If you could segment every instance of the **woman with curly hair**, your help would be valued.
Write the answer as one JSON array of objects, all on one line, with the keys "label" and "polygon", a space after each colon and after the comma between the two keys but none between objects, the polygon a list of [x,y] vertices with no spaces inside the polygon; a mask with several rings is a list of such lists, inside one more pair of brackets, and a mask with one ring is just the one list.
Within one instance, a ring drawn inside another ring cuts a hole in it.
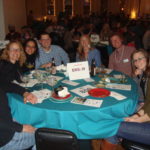
[{"label": "woman with curly hair", "polygon": [[[15,93],[23,96],[25,104],[27,101],[32,103],[32,104],[36,103],[37,99],[36,96],[29,92],[24,88],[12,82],[14,80],[18,80],[16,81],[21,82],[20,75],[20,68],[24,63],[26,59],[23,49],[20,43],[16,41],[12,41],[14,42],[10,42],[4,50],[0,58],[0,109],[0,150],[11,149],[26,149],[34,145],[35,143],[34,138],[34,134],[35,128],[30,125],[23,125],[19,123],[14,121],[12,117],[10,108],[9,108],[7,96],[7,92],[11,93]],[[33,149],[35,150],[35,146]]]}]

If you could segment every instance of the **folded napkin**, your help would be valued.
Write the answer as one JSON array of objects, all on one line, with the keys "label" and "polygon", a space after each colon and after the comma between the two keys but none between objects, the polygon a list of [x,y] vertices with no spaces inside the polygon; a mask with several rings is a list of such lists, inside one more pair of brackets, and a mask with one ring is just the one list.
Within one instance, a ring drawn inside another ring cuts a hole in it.
[{"label": "folded napkin", "polygon": [[48,99],[51,95],[51,90],[45,89],[41,90],[36,91],[38,90],[36,90],[31,93],[34,94],[37,98],[37,103],[41,103],[44,101],[42,100]]},{"label": "folded napkin", "polygon": [[59,65],[61,66],[57,66],[56,69],[59,71],[66,71],[67,69],[67,67],[63,65]]}]

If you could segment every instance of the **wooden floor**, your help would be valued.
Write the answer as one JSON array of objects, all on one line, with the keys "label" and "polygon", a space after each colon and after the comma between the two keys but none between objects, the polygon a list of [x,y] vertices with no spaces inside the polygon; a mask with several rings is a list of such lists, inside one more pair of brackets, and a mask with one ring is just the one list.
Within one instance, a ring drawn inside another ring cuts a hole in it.
[{"label": "wooden floor", "polygon": [[[101,140],[99,139],[97,140],[92,140],[92,150],[100,150],[100,148]],[[124,147],[123,149],[121,145],[118,145],[117,149],[115,150],[125,150]]]}]

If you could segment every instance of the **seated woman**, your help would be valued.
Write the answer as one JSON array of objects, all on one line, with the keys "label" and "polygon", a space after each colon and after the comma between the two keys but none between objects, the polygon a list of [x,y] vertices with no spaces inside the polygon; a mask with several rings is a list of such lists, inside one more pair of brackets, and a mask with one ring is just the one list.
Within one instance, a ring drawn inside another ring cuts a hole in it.
[{"label": "seated woman", "polygon": [[[22,66],[25,61],[25,55],[22,47],[20,43],[18,42],[10,42],[4,50],[0,58],[0,109],[0,150],[10,149],[14,150],[21,149],[26,149],[34,145],[35,145],[34,134],[35,128],[30,125],[23,125],[14,121],[12,117],[10,107],[9,109],[8,101],[6,93],[8,92],[11,93],[15,93],[23,96],[25,104],[28,101],[32,103],[32,104],[36,103],[37,99],[36,96],[29,92],[24,88],[12,82],[14,80],[21,81],[20,78],[20,66]],[[35,146],[33,149],[35,150]]]},{"label": "seated woman", "polygon": [[38,47],[36,41],[33,39],[28,39],[26,42],[25,40],[24,49],[26,55],[26,59],[25,63],[22,68],[22,71],[25,72],[35,69],[35,60],[38,56]]},{"label": "seated woman", "polygon": [[140,51],[135,51],[132,55],[131,59],[132,63],[133,72],[136,77],[139,78],[141,88],[145,99],[145,103],[143,107],[135,114],[131,116],[124,119],[124,122],[121,123],[119,128],[115,136],[107,138],[105,141],[104,139],[101,145],[102,150],[114,150],[117,145],[118,141],[119,142],[118,138],[124,138],[133,141],[141,143],[150,145],[150,78],[149,80],[150,74],[150,61],[148,53],[143,50],[138,50]]},{"label": "seated woman", "polygon": [[76,62],[81,61],[86,61],[86,59],[91,67],[92,64],[93,59],[95,62],[96,67],[98,67],[102,64],[101,61],[101,57],[100,53],[97,49],[92,47],[89,36],[85,35],[81,36],[79,44],[77,53],[76,58]]}]

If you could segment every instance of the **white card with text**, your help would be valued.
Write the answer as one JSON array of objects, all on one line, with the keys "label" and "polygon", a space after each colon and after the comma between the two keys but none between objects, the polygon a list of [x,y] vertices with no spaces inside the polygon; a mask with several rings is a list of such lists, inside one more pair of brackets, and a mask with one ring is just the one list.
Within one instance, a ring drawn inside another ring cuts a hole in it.
[{"label": "white card with text", "polygon": [[82,97],[84,97],[89,96],[88,92],[91,88],[92,89],[96,87],[89,85],[84,85],[86,86],[79,87],[75,89],[71,90],[71,92],[73,92],[78,95]]},{"label": "white card with text", "polygon": [[71,80],[75,80],[82,79],[90,78],[89,69],[88,61],[83,61],[85,62],[81,62],[69,63],[67,65],[67,71],[69,75],[69,79]]}]

